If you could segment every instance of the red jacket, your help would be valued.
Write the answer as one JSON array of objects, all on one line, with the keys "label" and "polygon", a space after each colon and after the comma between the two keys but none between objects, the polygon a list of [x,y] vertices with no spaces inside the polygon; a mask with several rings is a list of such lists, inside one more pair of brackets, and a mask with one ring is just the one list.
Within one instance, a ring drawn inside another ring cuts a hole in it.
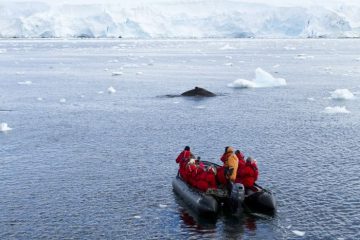
[{"label": "red jacket", "polygon": [[249,188],[253,186],[258,177],[258,171],[255,163],[250,162],[252,163],[247,162],[241,171],[241,173],[239,177],[237,178],[237,182],[238,182],[242,183],[245,187]]},{"label": "red jacket", "polygon": [[176,160],[176,163],[179,163],[183,160],[189,160],[191,155],[191,152],[186,150],[185,150],[181,152],[178,156]]}]

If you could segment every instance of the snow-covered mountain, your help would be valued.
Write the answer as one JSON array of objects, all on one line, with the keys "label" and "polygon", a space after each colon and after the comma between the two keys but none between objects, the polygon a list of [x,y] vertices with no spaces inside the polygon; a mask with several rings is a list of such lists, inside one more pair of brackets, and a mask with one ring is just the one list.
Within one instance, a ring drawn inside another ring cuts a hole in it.
[{"label": "snow-covered mountain", "polygon": [[323,7],[319,6],[289,6],[285,7],[255,3],[249,3],[227,0],[195,0],[191,1],[182,1],[142,3],[128,5],[124,4],[50,4],[42,2],[28,2],[0,3],[0,38],[11,38],[16,37],[20,38],[55,37],[65,38],[70,37],[90,37],[103,38],[110,37],[115,38],[119,37],[128,38],[228,38],[247,37],[270,38],[312,38],[325,37],[329,38],[350,37],[360,37],[360,6],[344,5]]}]

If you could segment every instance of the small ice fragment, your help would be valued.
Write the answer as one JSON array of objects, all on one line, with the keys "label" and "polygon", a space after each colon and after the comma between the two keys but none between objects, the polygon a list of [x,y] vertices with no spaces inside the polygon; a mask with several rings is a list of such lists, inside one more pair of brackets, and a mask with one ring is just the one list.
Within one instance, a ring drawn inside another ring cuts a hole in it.
[{"label": "small ice fragment", "polygon": [[98,91],[98,94],[103,94],[105,92],[101,91]]},{"label": "small ice fragment", "polygon": [[8,124],[4,122],[0,124],[0,132],[4,132],[12,130],[12,128],[8,127]]},{"label": "small ice fragment", "polygon": [[193,108],[198,109],[203,109],[207,108],[203,105],[198,105],[200,106],[196,106]]},{"label": "small ice fragment", "polygon": [[39,97],[36,99],[39,101],[43,101],[43,98]]},{"label": "small ice fragment", "polygon": [[135,219],[141,219],[141,216],[135,215],[137,216],[134,216]]},{"label": "small ice fragment", "polygon": [[80,95],[80,98],[85,98],[85,95]]},{"label": "small ice fragment", "polygon": [[233,63],[229,62],[224,64],[226,66],[233,66]]},{"label": "small ice fragment", "polygon": [[275,65],[273,65],[273,68],[277,68],[281,66],[278,64]]},{"label": "small ice fragment", "polygon": [[0,55],[2,53],[6,53],[7,51],[7,49],[0,49]]},{"label": "small ice fragment", "polygon": [[350,113],[350,111],[345,108],[347,107],[343,106],[336,106],[334,107],[326,107],[324,110],[324,112],[330,114],[345,113]]},{"label": "small ice fragment", "polygon": [[66,103],[66,99],[64,98],[62,98],[58,101],[61,103]]},{"label": "small ice fragment", "polygon": [[162,208],[166,208],[168,206],[164,204],[159,204],[159,207]]},{"label": "small ice fragment", "polygon": [[16,75],[24,75],[26,73],[22,72],[16,72]]},{"label": "small ice fragment", "polygon": [[225,45],[218,49],[221,50],[231,50],[236,49],[228,44]]},{"label": "small ice fragment", "polygon": [[354,94],[350,91],[347,89],[336,89],[335,91],[331,92],[331,99],[338,100],[349,100],[354,98]]},{"label": "small ice fragment", "polygon": [[25,81],[21,82],[18,82],[19,85],[30,85],[33,83],[30,81]]},{"label": "small ice fragment", "polygon": [[308,101],[312,101],[316,100],[312,97],[307,98]]},{"label": "small ice fragment", "polygon": [[135,75],[142,75],[144,73],[140,71],[135,73],[137,74]]},{"label": "small ice fragment", "polygon": [[296,47],[290,46],[285,46],[284,49],[287,50],[296,50]]},{"label": "small ice fragment", "polygon": [[179,103],[179,101],[175,101],[172,103],[177,104]]},{"label": "small ice fragment", "polygon": [[285,228],[289,229],[293,226],[291,225],[289,225]]},{"label": "small ice fragment", "polygon": [[119,71],[114,71],[116,72],[112,72],[112,76],[118,76],[123,75],[123,72]]},{"label": "small ice fragment", "polygon": [[354,60],[359,61],[360,61],[360,57],[359,57]]},{"label": "small ice fragment", "polygon": [[107,68],[105,68],[104,71],[109,71],[109,69]]},{"label": "small ice fragment", "polygon": [[107,90],[109,94],[112,94],[116,92],[115,87],[114,89],[111,85]]},{"label": "small ice fragment", "polygon": [[296,235],[301,237],[305,235],[305,232],[296,230],[291,231]]},{"label": "small ice fragment", "polygon": [[120,61],[116,59],[112,60],[107,61],[110,63],[118,63]]},{"label": "small ice fragment", "polygon": [[225,58],[230,59],[234,58],[231,56],[225,56]]}]

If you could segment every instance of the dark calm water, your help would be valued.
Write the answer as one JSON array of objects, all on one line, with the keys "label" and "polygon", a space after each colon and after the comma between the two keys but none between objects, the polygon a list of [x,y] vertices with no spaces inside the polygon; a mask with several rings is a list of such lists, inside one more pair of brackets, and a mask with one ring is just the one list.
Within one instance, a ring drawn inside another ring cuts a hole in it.
[{"label": "dark calm water", "polygon": [[[329,99],[331,90],[346,88],[356,95],[360,89],[360,40],[210,40],[196,41],[52,40],[0,40],[0,109],[13,111],[0,111],[0,122],[6,122],[13,130],[0,134],[0,239],[274,239],[360,239],[360,108],[359,99],[340,101]],[[177,171],[175,158],[185,145],[190,145],[194,153],[207,160],[218,161],[224,146],[231,145],[256,158],[260,169],[260,184],[269,188],[276,194],[279,210],[274,219],[247,215],[237,218],[221,216],[213,221],[197,218],[173,192],[171,182]],[[233,89],[226,86],[238,78],[252,79],[257,66],[287,80],[288,86],[251,89]],[[209,99],[166,98],[162,95],[180,93],[198,85],[225,95]],[[326,114],[324,108],[344,105],[351,113]],[[108,94],[107,89],[111,86],[117,90],[115,94]],[[124,72],[121,76],[111,76],[116,71]],[[302,237],[296,231],[305,233]],[[19,84],[27,81],[32,84]]]}]

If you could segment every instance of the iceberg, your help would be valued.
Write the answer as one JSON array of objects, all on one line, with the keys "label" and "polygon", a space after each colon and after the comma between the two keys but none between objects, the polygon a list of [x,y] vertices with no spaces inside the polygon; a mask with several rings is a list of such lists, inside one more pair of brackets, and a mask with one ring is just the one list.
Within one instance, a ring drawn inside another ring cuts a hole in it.
[{"label": "iceberg", "polygon": [[6,132],[12,130],[12,128],[8,127],[8,124],[3,122],[4,123],[0,123],[0,132]]},{"label": "iceberg", "polygon": [[255,79],[252,80],[240,79],[235,80],[233,83],[228,84],[228,87],[235,88],[258,88],[271,87],[284,86],[287,84],[285,79],[281,78],[276,78],[274,77],[269,73],[258,67],[255,71]]},{"label": "iceberg", "polygon": [[350,90],[346,89],[336,89],[335,91],[331,92],[331,99],[338,100],[347,100],[354,99],[354,95]]},{"label": "iceberg", "polygon": [[345,113],[349,113],[351,112],[347,110],[345,106],[337,106],[333,107],[326,107],[324,111],[326,113],[330,114]]}]

